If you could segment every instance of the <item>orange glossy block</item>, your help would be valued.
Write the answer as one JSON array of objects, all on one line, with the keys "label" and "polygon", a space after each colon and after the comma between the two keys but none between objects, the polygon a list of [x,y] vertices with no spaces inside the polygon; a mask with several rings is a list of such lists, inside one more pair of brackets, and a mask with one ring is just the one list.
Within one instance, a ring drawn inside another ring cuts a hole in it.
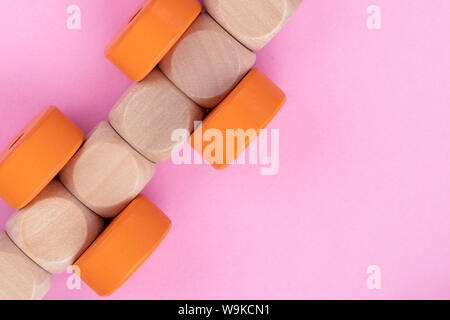
[{"label": "orange glossy block", "polygon": [[26,126],[0,156],[0,196],[11,206],[16,209],[20,209],[25,206],[44,189],[47,184],[53,179],[77,151],[83,142],[84,136],[81,130],[56,107],[49,107],[44,110]]},{"label": "orange glossy block", "polygon": [[189,27],[201,12],[201,4],[196,0],[147,0],[134,16],[130,20],[119,32],[108,46],[105,52],[106,57],[127,76],[134,81],[141,81],[155,67]]},{"label": "orange glossy block", "polygon": [[260,133],[260,129],[264,129],[286,102],[286,95],[263,73],[257,69],[252,69],[233,91],[206,117],[201,126],[198,127],[191,137],[190,142],[193,148],[207,161],[216,169],[223,169],[235,161],[238,157]]},{"label": "orange glossy block", "polygon": [[139,195],[121,214],[116,217],[91,246],[74,264],[80,268],[81,279],[101,296],[110,295],[123,285],[146,260],[159,245],[171,228],[171,222],[166,215],[143,195]]}]

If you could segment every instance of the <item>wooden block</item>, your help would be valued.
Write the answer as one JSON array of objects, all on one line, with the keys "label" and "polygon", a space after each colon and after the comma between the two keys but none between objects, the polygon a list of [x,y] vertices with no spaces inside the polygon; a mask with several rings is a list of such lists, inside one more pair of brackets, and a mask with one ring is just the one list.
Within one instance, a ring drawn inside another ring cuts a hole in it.
[{"label": "wooden block", "polygon": [[4,231],[0,231],[0,300],[39,300],[43,298],[50,288],[52,283],[52,276],[47,272],[41,268],[24,254],[9,238]]},{"label": "wooden block", "polygon": [[157,65],[167,52],[176,42],[188,28],[200,13],[202,9],[200,3],[196,0],[146,0],[143,5],[120,30],[105,50],[105,56],[118,68],[133,81],[140,81]]},{"label": "wooden block", "polygon": [[251,70],[239,84],[205,119],[192,135],[190,141],[194,149],[207,161],[216,169],[223,169],[234,162],[238,157],[260,133],[260,130],[265,128],[286,102],[286,96],[266,75],[256,68]]},{"label": "wooden block", "polygon": [[204,0],[204,4],[208,13],[225,29],[249,49],[256,51],[264,47],[280,30],[300,5],[301,0]]},{"label": "wooden block", "polygon": [[120,135],[125,140],[148,159],[154,162],[161,162],[170,157],[172,150],[182,142],[172,141],[172,132],[177,129],[184,129],[192,133],[195,121],[203,120],[204,110],[197,105],[172,84],[158,69],[154,69],[143,81],[132,85],[129,89],[121,98],[109,114],[109,122]]},{"label": "wooden block", "polygon": [[84,204],[92,210],[103,217],[108,218],[114,217],[134,199],[151,179],[156,169],[155,164],[147,160],[123,140],[107,122],[101,122],[91,133],[83,146],[60,173],[60,178],[64,185]]},{"label": "wooden block", "polygon": [[217,105],[234,87],[250,69],[254,65],[256,58],[255,54],[243,46],[229,34],[207,14],[202,13],[174,47],[169,52],[161,62],[159,66],[163,73],[180,89],[193,100],[203,107],[211,108]]},{"label": "wooden block", "polygon": [[95,239],[103,227],[103,220],[86,207],[69,192],[56,178],[28,205],[19,211],[9,219],[6,225],[6,232],[12,240],[26,255],[43,268],[53,274],[65,272],[68,267],[78,258]]},{"label": "wooden block", "polygon": [[44,187],[54,178],[76,152],[83,142],[84,136],[81,130],[56,107],[48,107],[32,120],[0,155],[0,197],[15,209],[22,208],[41,192]]},{"label": "wooden block", "polygon": [[156,206],[143,195],[139,195],[121,214],[117,216],[85,253],[74,264],[79,267],[82,280],[101,296],[111,295],[134,274],[165,238],[172,225],[168,217]]}]

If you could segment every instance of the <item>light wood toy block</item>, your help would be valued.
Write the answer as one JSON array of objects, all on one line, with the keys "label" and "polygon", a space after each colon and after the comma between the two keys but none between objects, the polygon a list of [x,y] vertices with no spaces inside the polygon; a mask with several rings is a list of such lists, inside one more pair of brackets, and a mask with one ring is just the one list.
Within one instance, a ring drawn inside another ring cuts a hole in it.
[{"label": "light wood toy block", "polygon": [[185,95],[164,76],[159,69],[154,69],[144,80],[131,86],[120,99],[109,114],[109,121],[112,126],[119,134],[123,138],[138,151],[148,159],[154,162],[161,162],[169,158],[173,149],[184,141],[173,141],[172,136],[173,131],[177,129],[183,129],[192,133],[195,121],[203,120],[205,110],[197,105]]},{"label": "light wood toy block", "polygon": [[0,231],[0,300],[39,300],[43,298],[50,288],[52,283],[52,275],[41,268],[29,258],[12,242],[4,231]]},{"label": "light wood toy block", "polygon": [[208,0],[204,0],[204,4],[208,13],[225,29],[248,48],[254,51],[262,49],[280,30],[300,5],[301,0]]},{"label": "light wood toy block", "polygon": [[163,73],[180,89],[188,96],[202,107],[211,108],[217,105],[234,87],[245,75],[255,63],[256,55],[242,45],[229,34],[207,14],[202,13],[177,43],[162,60],[159,66]]},{"label": "light wood toy block", "polygon": [[104,224],[102,219],[86,207],[69,192],[56,178],[28,205],[19,211],[9,219],[6,225],[6,232],[15,244],[30,258],[48,272],[55,274],[64,272],[87,248],[95,239],[102,229]]},{"label": "light wood toy block", "polygon": [[111,218],[115,216],[128,205],[130,201],[134,199],[151,179],[156,169],[155,164],[146,159],[123,140],[107,122],[102,122],[93,129],[85,143],[61,172],[59,176],[65,187],[84,204],[102,217]]}]

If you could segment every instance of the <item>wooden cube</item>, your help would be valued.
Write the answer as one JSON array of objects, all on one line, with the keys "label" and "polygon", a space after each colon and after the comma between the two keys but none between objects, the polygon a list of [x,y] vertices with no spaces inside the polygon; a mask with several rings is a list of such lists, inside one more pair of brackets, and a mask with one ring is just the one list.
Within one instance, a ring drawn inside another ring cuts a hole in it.
[{"label": "wooden cube", "polygon": [[173,48],[169,52],[161,62],[159,66],[163,73],[180,89],[193,100],[205,108],[211,108],[217,105],[245,75],[255,63],[256,55],[242,45],[229,34],[207,14],[202,13]]},{"label": "wooden cube", "polygon": [[302,0],[204,0],[204,4],[208,13],[225,29],[249,49],[256,51],[261,49],[277,34],[292,15],[297,9]]},{"label": "wooden cube", "polygon": [[134,199],[151,179],[155,171],[155,164],[146,159],[123,140],[107,122],[102,122],[95,127],[82,147],[60,173],[60,179],[67,189],[89,208],[103,217],[108,218],[114,217]]},{"label": "wooden cube", "polygon": [[161,162],[170,157],[172,150],[182,142],[172,140],[172,133],[177,129],[183,129],[192,133],[195,121],[203,120],[204,110],[197,105],[185,95],[162,74],[159,69],[154,69],[142,82],[132,85],[129,89],[121,98],[109,114],[109,121],[113,128],[132,146],[148,159],[154,162]]},{"label": "wooden cube", "polygon": [[52,275],[41,268],[23,253],[9,238],[4,231],[0,231],[0,300],[38,300],[43,298],[50,288],[52,283]]},{"label": "wooden cube", "polygon": [[19,211],[9,219],[6,225],[6,232],[16,245],[31,259],[47,271],[54,274],[64,272],[86,249],[92,243],[103,228],[103,220],[86,207],[69,192],[56,178],[28,205]]}]

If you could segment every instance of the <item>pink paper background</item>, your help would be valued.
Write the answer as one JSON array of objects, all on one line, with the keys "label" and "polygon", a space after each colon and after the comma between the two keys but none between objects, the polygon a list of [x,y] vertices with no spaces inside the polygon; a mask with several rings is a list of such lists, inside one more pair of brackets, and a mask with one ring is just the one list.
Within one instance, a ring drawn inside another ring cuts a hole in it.
[{"label": "pink paper background", "polygon": [[[233,166],[221,172],[204,165],[175,166],[169,161],[159,165],[156,176],[144,191],[173,221],[174,227],[162,245],[137,273],[111,299],[224,299],[395,298],[450,298],[450,62],[449,20],[450,0],[305,0],[301,8],[278,36],[258,56],[258,65],[288,94],[289,102],[268,128],[280,129],[280,173],[274,176],[260,176],[258,166]],[[103,57],[103,49],[111,37],[139,6],[142,0],[56,0],[24,1],[2,0],[0,7],[0,148],[4,147],[31,118],[47,105],[57,105],[86,132],[103,119],[130,82]],[[84,283],[81,290],[68,291],[65,284],[68,274],[57,275],[47,299],[94,299],[98,298]],[[72,32],[66,28],[66,8],[71,4],[80,5],[82,12],[82,30]],[[366,8],[372,4],[380,6],[382,13],[382,30],[372,32],[366,28]],[[378,264],[382,273],[382,290],[368,290],[366,267]],[[0,227],[14,211],[0,201]]]}]

